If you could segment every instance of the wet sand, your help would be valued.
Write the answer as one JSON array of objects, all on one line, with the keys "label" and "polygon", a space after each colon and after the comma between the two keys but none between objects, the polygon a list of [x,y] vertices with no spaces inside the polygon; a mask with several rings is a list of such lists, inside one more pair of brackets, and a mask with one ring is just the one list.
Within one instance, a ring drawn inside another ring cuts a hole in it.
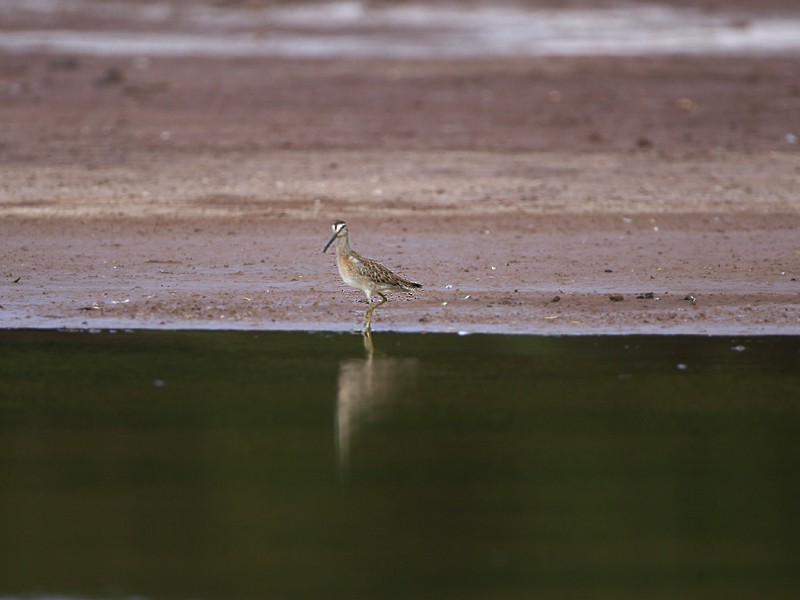
[{"label": "wet sand", "polygon": [[339,282],[332,255],[321,254],[334,219],[347,219],[354,248],[426,286],[412,297],[395,295],[375,315],[374,330],[578,334],[603,333],[800,334],[800,146],[800,63],[793,57],[530,58],[479,60],[337,60],[81,57],[0,54],[0,216],[0,328],[220,328],[348,330],[359,323],[364,296]]}]

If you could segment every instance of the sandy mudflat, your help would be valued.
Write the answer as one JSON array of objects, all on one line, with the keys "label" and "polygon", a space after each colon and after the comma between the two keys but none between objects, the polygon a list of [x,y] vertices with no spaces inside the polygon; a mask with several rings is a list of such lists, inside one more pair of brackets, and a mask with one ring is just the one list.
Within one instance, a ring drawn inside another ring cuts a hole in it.
[{"label": "sandy mudflat", "polygon": [[375,330],[547,333],[800,333],[800,60],[781,56],[543,57],[447,60],[136,57],[103,57],[21,53],[0,55],[0,327],[219,328],[348,330],[357,324],[364,307],[362,294],[343,288],[330,255],[321,254],[334,219],[347,219],[355,249],[426,286],[412,298],[397,295],[376,313]]}]

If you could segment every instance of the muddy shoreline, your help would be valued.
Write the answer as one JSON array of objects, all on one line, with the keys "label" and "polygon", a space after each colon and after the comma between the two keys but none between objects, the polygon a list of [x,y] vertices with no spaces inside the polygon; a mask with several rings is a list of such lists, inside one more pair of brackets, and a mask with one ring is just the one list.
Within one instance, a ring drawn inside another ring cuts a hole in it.
[{"label": "muddy shoreline", "polygon": [[786,58],[578,58],[465,61],[349,61],[158,59],[82,57],[64,63],[50,55],[0,55],[3,178],[0,184],[0,328],[178,328],[348,330],[357,325],[364,306],[360,293],[343,288],[330,256],[321,253],[333,219],[348,220],[355,249],[426,285],[414,298],[397,296],[376,312],[375,330],[558,334],[679,333],[742,335],[800,333],[800,154],[794,137],[800,115],[800,62]]},{"label": "muddy shoreline", "polygon": [[[376,313],[375,330],[489,333],[570,334],[674,333],[735,335],[798,334],[798,281],[773,248],[796,248],[798,217],[645,215],[633,217],[587,216],[529,218],[510,216],[495,217],[350,219],[354,246],[426,285],[414,297],[397,294]],[[356,326],[365,307],[362,294],[340,284],[331,255],[320,253],[328,232],[325,219],[297,221],[286,218],[208,218],[175,220],[162,218],[69,220],[16,219],[2,237],[17,248],[12,259],[20,267],[4,275],[1,317],[3,327],[34,328],[282,329],[347,331]]]}]

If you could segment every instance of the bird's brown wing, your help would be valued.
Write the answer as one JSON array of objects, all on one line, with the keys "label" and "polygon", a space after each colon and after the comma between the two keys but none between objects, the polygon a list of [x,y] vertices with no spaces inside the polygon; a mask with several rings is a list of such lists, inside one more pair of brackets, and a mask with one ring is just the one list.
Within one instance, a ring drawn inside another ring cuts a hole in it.
[{"label": "bird's brown wing", "polygon": [[354,270],[358,275],[369,279],[377,284],[381,285],[409,290],[422,287],[421,285],[399,277],[386,267],[375,261],[353,253],[349,259]]}]

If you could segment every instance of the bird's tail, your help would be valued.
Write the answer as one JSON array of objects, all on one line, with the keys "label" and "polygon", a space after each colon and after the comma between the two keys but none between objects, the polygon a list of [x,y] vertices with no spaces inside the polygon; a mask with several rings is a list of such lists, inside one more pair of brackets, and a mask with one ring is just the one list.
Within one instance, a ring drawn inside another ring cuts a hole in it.
[{"label": "bird's tail", "polygon": [[410,291],[411,291],[416,288],[423,288],[422,284],[417,283],[406,280],[401,280],[401,285],[405,290]]}]

